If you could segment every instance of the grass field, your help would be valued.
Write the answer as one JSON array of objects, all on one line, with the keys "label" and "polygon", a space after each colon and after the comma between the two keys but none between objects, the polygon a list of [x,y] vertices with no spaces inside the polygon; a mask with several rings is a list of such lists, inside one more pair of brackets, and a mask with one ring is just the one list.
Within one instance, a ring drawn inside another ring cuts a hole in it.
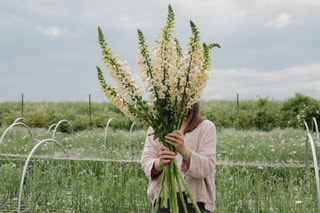
[{"label": "grass field", "polygon": [[[146,135],[146,130],[138,130],[131,132],[109,128],[105,142],[105,130],[100,128],[70,133],[56,133],[55,138],[65,148],[70,158],[71,171],[64,153],[59,147],[49,142],[44,143],[35,151],[34,156],[28,166],[23,187],[21,212],[151,212],[151,205],[146,192],[148,181],[143,172],[139,162]],[[306,158],[305,151],[306,134],[304,130],[288,129],[275,129],[269,132],[249,131],[242,131],[231,129],[218,129],[217,138],[216,195],[216,212],[298,212],[317,212],[317,199],[316,186],[313,167],[305,167]],[[5,136],[3,141],[0,145],[0,202],[1,212],[16,212],[18,207],[18,201],[21,178],[27,156],[35,145],[42,140],[52,137],[52,133],[44,129],[32,129],[33,139],[26,128],[14,127],[10,133]],[[309,166],[312,161],[311,150],[309,146],[307,157]],[[5,130],[4,126],[0,130],[0,136]]]}]

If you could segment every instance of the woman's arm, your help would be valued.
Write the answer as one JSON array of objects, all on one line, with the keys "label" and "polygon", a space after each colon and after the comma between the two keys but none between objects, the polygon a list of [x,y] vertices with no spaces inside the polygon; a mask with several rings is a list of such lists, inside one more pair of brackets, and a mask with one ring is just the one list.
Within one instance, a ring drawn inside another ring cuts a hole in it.
[{"label": "woman's arm", "polygon": [[151,127],[148,130],[146,140],[144,146],[144,147],[141,158],[141,164],[144,171],[148,179],[151,180],[151,173],[154,163],[154,161],[158,158],[159,148],[157,145],[158,142],[153,140],[153,135],[149,136],[149,134],[153,133],[153,131]]},{"label": "woman's arm", "polygon": [[198,143],[198,147],[197,151],[191,150],[190,159],[189,165],[187,162],[183,161],[181,168],[182,172],[187,176],[194,178],[205,178],[213,172],[214,172],[216,160],[216,131],[215,127],[213,123],[209,121],[203,121],[207,123],[200,128],[202,128],[198,138],[194,138],[192,143]]},{"label": "woman's arm", "polygon": [[154,141],[153,136],[149,136],[150,133],[152,133],[152,129],[150,127],[148,131],[148,136],[147,136],[141,160],[142,167],[146,175],[149,179],[153,179],[159,176],[162,172],[166,164],[168,164],[170,161],[175,159],[175,153],[170,151],[166,146],[160,145],[160,141],[159,143],[158,140]]}]

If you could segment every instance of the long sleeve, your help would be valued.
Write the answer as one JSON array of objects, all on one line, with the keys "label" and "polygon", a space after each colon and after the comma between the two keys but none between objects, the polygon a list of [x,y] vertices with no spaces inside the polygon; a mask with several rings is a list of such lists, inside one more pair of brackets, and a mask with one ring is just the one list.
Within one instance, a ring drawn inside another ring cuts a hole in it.
[{"label": "long sleeve", "polygon": [[158,158],[160,149],[160,144],[158,140],[153,140],[153,135],[148,135],[153,133],[153,129],[150,127],[148,130],[143,152],[142,153],[141,161],[142,169],[143,169],[146,176],[149,180],[149,184],[148,186],[147,193],[153,204],[159,192],[159,191],[162,175],[162,173],[155,177],[152,177],[152,173],[151,172],[153,167],[154,161]]},{"label": "long sleeve", "polygon": [[187,146],[191,148],[190,165],[187,166],[185,162],[182,163],[181,168],[182,172],[187,176],[194,178],[207,178],[210,174],[214,172],[216,159],[216,132],[214,124],[208,121],[202,121],[204,122],[200,125],[204,128],[199,128],[199,131],[195,131],[186,136],[186,140]]},{"label": "long sleeve", "polygon": [[153,131],[151,127],[148,130],[143,152],[142,151],[141,164],[143,169],[148,179],[151,180],[151,171],[155,160],[158,158],[160,149],[160,142],[159,144],[158,140],[153,140],[153,135],[148,136],[150,135],[149,134],[153,133]]}]

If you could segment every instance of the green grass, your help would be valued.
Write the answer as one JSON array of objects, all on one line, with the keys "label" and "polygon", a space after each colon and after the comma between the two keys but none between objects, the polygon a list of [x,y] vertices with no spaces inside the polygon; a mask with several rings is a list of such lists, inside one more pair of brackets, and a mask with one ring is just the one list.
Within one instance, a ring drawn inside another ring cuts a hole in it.
[{"label": "green grass", "polygon": [[[274,129],[270,132],[254,131],[239,131],[231,129],[221,130],[221,134],[218,133],[217,154],[218,159],[230,161],[252,162],[277,163],[281,163],[288,164],[292,163],[301,164],[305,163],[305,150],[306,134],[304,130],[298,129]],[[312,161],[311,148],[308,153],[308,158]]]},{"label": "green grass", "polygon": [[[59,159],[50,159],[34,158],[28,166],[22,196],[23,212],[29,211],[35,212],[151,212],[151,204],[147,196],[147,189],[148,181],[143,172],[140,163],[134,160],[140,160],[146,134],[146,130],[138,130],[131,133],[124,130],[109,129],[105,147],[104,134],[104,129],[97,129],[75,132],[70,134],[57,132],[56,138],[65,148],[71,159],[71,175],[62,150],[50,142],[41,145],[34,154],[52,156]],[[305,165],[305,146],[306,136],[305,131],[293,129],[275,129],[269,132],[249,131],[229,129],[220,129],[217,133],[217,162],[215,179],[216,179],[216,212],[298,212],[317,212],[317,195],[313,168],[297,167],[291,167],[292,164]],[[0,154],[20,155],[20,157],[1,156],[0,164],[0,207],[4,207],[0,212],[16,212],[17,210],[20,182],[26,158],[35,144],[44,139],[52,137],[52,133],[44,129],[31,129],[35,139],[32,139],[26,128],[14,127],[9,135],[5,136],[4,140],[0,145]],[[253,162],[260,166],[229,166],[225,164],[243,162],[249,164]],[[277,164],[277,162],[288,167],[268,167],[264,164]],[[309,164],[312,160],[310,146],[308,156]],[[0,136],[4,132],[5,127],[1,127]],[[109,159],[114,161],[105,161]]]}]

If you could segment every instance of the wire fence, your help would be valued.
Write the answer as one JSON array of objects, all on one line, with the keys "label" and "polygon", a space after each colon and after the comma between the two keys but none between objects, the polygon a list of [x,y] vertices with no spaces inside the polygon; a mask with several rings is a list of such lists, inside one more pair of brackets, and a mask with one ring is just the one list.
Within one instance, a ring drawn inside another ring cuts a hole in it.
[{"label": "wire fence", "polygon": [[[242,167],[255,167],[262,168],[266,167],[281,168],[302,168],[306,167],[306,164],[298,163],[276,163],[258,162],[260,161],[252,162],[230,161],[223,161],[219,160],[217,161],[216,162],[216,166],[224,166],[237,167],[241,166]],[[69,160],[74,161],[86,161],[107,162],[114,162],[131,163],[135,163],[139,164],[142,162],[139,160],[131,160],[117,159],[95,158],[91,158],[81,157],[83,158],[75,157],[69,157]],[[28,156],[29,155],[13,154],[0,154],[0,160],[8,160],[9,158],[14,161],[24,161]],[[39,155],[33,155],[32,160],[48,159],[55,160],[67,160],[67,158],[61,156]],[[307,167],[314,168],[314,164],[310,163]]]}]

